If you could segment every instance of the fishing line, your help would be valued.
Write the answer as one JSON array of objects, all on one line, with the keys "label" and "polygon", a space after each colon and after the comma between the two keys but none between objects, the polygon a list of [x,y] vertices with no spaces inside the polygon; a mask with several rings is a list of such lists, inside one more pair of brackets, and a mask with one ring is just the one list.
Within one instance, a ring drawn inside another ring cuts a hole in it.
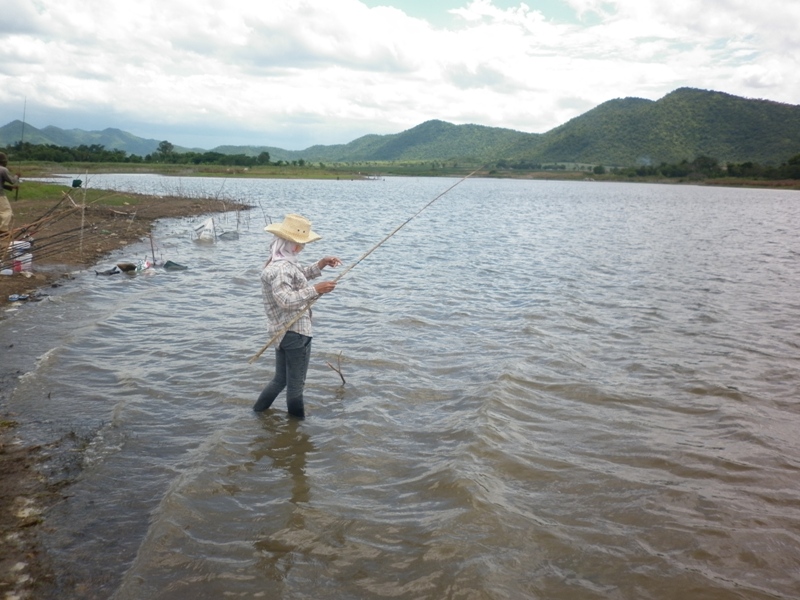
[{"label": "fishing line", "polygon": [[[343,270],[333,281],[336,283],[345,276],[345,275],[408,224],[438,200],[464,181],[479,171],[483,167],[479,167],[458,181],[442,192],[425,205],[418,211],[398,226],[370,249],[359,257],[355,262]],[[247,363],[251,364],[256,361],[275,341],[283,336],[289,329],[289,328],[301,318],[321,296],[317,296],[306,304],[306,306],[302,309],[285,325],[283,329],[271,338]]]}]

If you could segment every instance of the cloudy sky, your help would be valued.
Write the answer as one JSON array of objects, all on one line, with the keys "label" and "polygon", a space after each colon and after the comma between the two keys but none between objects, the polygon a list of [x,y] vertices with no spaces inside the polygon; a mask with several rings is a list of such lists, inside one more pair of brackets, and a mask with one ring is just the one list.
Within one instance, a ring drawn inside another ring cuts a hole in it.
[{"label": "cloudy sky", "polygon": [[365,0],[3,0],[0,52],[0,126],[24,116],[29,125],[98,130],[112,127],[182,146],[208,148],[224,144],[264,145],[299,150],[314,144],[346,143],[363,135],[397,133],[431,119],[508,128],[541,134],[608,100],[631,96],[656,100],[678,87],[687,86],[800,105],[800,1],[792,0]]}]

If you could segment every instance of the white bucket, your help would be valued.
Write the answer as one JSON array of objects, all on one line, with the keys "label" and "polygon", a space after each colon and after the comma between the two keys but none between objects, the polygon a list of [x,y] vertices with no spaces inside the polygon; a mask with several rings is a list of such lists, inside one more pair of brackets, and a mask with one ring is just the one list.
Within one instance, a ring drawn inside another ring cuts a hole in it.
[{"label": "white bucket", "polygon": [[30,272],[32,269],[32,254],[27,253],[13,259],[13,272]]},{"label": "white bucket", "polygon": [[24,241],[13,241],[10,245],[10,254],[13,259],[27,253],[31,246],[30,242]]}]

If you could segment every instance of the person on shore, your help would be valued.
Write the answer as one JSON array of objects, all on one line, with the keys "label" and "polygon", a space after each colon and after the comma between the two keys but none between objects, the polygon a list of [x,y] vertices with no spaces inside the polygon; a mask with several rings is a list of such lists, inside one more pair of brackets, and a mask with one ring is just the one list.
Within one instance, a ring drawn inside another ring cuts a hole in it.
[{"label": "person on shore", "polygon": [[11,174],[7,167],[8,159],[6,153],[0,152],[0,182],[2,182],[2,192],[0,192],[0,235],[10,233],[13,214],[10,203],[5,195],[5,190],[13,190],[19,188],[18,179]]},{"label": "person on shore", "polygon": [[[336,257],[325,257],[305,268],[297,262],[298,255],[308,243],[321,239],[311,228],[311,222],[303,216],[287,213],[283,222],[268,225],[264,231],[274,234],[274,239],[270,246],[271,256],[261,274],[262,292],[271,338],[284,332],[277,344],[275,352],[276,359],[274,376],[260,394],[253,408],[256,413],[268,409],[285,387],[288,413],[301,419],[305,417],[303,391],[309,363],[312,337],[311,311],[306,309],[307,305],[321,295],[332,292],[337,284],[333,281],[325,281],[313,285],[308,281],[319,277],[323,268],[340,266],[342,262]],[[301,316],[290,325],[291,321],[304,311]]]}]

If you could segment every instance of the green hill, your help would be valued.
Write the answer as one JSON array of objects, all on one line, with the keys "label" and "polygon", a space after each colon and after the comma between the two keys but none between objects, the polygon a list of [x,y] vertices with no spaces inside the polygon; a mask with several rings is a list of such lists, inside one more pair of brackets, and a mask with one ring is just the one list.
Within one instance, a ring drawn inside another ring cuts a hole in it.
[{"label": "green hill", "polygon": [[523,145],[514,149],[511,157],[550,162],[565,161],[595,164],[620,165],[672,163],[702,155],[714,157],[723,162],[737,162],[752,161],[764,164],[779,164],[800,151],[800,107],[771,101],[746,99],[723,93],[687,88],[681,88],[656,101],[631,98],[611,100],[548,132],[534,145]]},{"label": "green hill", "polygon": [[52,139],[38,129],[27,124],[23,126],[23,122],[19,120],[15,120],[0,128],[0,146],[4,147],[8,147],[24,138],[24,141],[34,144],[51,144],[55,143]]},{"label": "green hill", "polygon": [[342,147],[342,154],[347,161],[438,160],[476,160],[480,161],[495,160],[500,157],[516,144],[528,138],[537,138],[538,134],[528,134],[508,129],[496,128],[477,125],[454,125],[443,121],[431,120],[398,134],[383,136],[367,136]]},{"label": "green hill", "polygon": [[[28,143],[69,147],[100,145],[110,150],[117,149],[122,150],[129,154],[134,154],[142,156],[155,152],[161,140],[141,138],[127,132],[118,129],[108,128],[101,131],[88,131],[77,129],[66,130],[53,126],[49,126],[39,129],[28,124],[23,125],[22,121],[15,120],[0,128],[0,146],[8,147],[18,142],[22,139]],[[187,150],[176,147],[179,152]]]},{"label": "green hill", "polygon": [[[275,147],[263,146],[243,146],[223,145],[212,148],[211,152],[216,152],[228,155],[234,155],[243,154],[247,156],[256,157],[263,152],[267,152],[270,156],[270,160],[274,162],[280,160],[288,161],[297,160],[305,157],[300,153]],[[194,151],[202,153],[206,151],[194,149]]]},{"label": "green hill", "polygon": [[218,146],[214,151],[230,154],[241,153],[255,157],[263,151],[269,152],[271,160],[295,160],[302,159],[313,162],[411,161],[446,160],[493,160],[524,139],[538,136],[512,130],[475,125],[456,125],[433,119],[401,133],[386,135],[366,135],[346,144],[324,146],[316,145],[301,151],[288,151],[270,147],[238,146]]},{"label": "green hill", "polygon": [[[723,93],[681,87],[657,101],[636,98],[612,99],[542,135],[476,125],[455,125],[441,121],[429,121],[398,134],[365,136],[347,144],[332,146],[314,146],[301,151],[291,152],[285,160],[301,158],[314,162],[402,161],[467,160],[478,162],[496,161],[502,159],[542,164],[562,162],[627,166],[641,164],[674,163],[704,155],[718,159],[721,163],[752,161],[767,165],[778,165],[800,152],[800,106],[743,98]],[[270,151],[271,157],[277,160],[281,156]]]},{"label": "green hill", "polygon": [[[502,160],[545,164],[558,162],[626,166],[645,164],[675,163],[705,155],[718,159],[721,163],[753,161],[765,165],[777,165],[800,153],[800,106],[740,97],[718,92],[682,87],[656,101],[635,98],[613,99],[541,135],[473,124],[457,125],[438,120],[428,121],[400,133],[387,135],[366,135],[346,144],[312,146],[299,152],[268,146],[220,146],[211,150],[224,154],[243,154],[254,156],[267,151],[272,161],[303,159],[308,162],[420,161],[466,161],[486,163]],[[37,144],[52,144],[70,147],[95,144],[141,156],[155,152],[160,141],[143,139],[117,129],[90,132],[49,127],[39,130],[26,124],[25,141]],[[19,141],[23,123],[14,121],[0,128],[0,146],[9,146]],[[176,147],[178,153],[188,149]]]}]

